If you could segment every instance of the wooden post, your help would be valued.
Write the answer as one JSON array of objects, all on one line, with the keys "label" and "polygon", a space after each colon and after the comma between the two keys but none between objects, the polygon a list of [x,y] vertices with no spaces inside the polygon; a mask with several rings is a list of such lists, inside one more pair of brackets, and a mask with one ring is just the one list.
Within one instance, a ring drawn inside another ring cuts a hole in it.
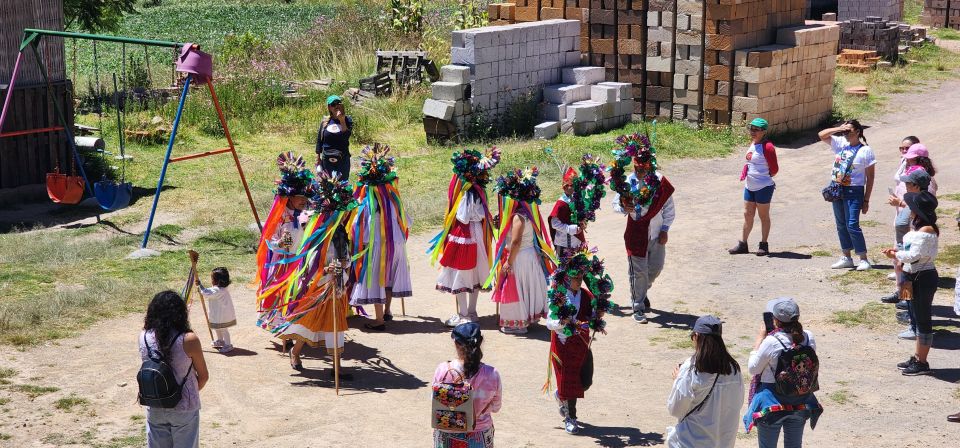
[{"label": "wooden post", "polygon": [[339,397],[340,367],[340,362],[339,335],[337,321],[338,323],[338,297],[341,293],[342,289],[342,276],[343,268],[338,257],[334,263],[334,267],[333,271],[334,277],[333,316],[333,325],[334,329],[333,342],[333,357],[335,385],[335,394]]},{"label": "wooden post", "polygon": [[405,301],[403,297],[401,297],[401,301],[402,313],[403,316],[406,316],[405,307]]},{"label": "wooden post", "polygon": [[[215,340],[212,332],[203,294],[201,293],[199,285],[196,285],[196,291],[199,296],[204,314],[207,325],[208,331],[211,341]],[[189,250],[188,252],[191,258],[191,270],[194,274],[194,278],[198,280],[197,263],[199,258],[199,254],[193,250]]]}]

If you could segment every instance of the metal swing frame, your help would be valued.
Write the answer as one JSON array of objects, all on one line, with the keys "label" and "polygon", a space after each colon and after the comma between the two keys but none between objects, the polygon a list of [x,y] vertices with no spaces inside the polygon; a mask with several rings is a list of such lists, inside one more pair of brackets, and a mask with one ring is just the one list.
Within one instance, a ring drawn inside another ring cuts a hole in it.
[{"label": "metal swing frame", "polygon": [[[0,138],[44,132],[64,131],[82,175],[86,178],[75,144],[72,130],[68,126],[63,112],[55,98],[51,98],[61,126],[3,133],[2,128],[6,118],[24,51],[29,46],[34,54],[45,82],[48,83],[48,72],[39,54],[38,45],[43,36],[47,36],[134,44],[147,46],[171,48],[175,50],[183,49],[186,43],[82,33],[26,28],[24,33],[0,116]],[[252,213],[262,233],[263,228],[240,162],[231,134],[213,84],[213,79],[201,79],[207,86],[229,147],[182,156],[171,157],[184,106],[194,75],[188,73],[181,92],[163,163],[158,180],[147,226],[140,247],[145,250],[148,243],[167,170],[170,163],[178,162],[220,154],[228,153],[232,155]],[[87,180],[86,188],[90,196],[95,196],[91,184]],[[199,49],[197,45],[192,45],[192,49]]]}]

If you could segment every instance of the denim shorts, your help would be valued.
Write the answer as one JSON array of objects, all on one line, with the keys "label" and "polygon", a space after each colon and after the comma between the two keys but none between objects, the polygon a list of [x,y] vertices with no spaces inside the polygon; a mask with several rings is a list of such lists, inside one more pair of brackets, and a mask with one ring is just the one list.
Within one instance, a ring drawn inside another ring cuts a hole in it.
[{"label": "denim shorts", "polygon": [[752,191],[748,189],[744,188],[744,201],[749,202],[753,202],[759,204],[768,204],[772,201],[772,197],[775,189],[775,185],[771,185],[756,191]]}]

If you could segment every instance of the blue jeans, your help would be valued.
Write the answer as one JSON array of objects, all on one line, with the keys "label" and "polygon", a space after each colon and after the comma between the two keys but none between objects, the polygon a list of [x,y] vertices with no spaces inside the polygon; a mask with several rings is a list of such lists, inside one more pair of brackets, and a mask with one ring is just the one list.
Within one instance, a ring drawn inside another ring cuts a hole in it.
[{"label": "blue jeans", "polygon": [[147,417],[146,427],[148,448],[199,448],[199,410],[187,411],[181,411],[173,409],[155,408],[147,408]]},{"label": "blue jeans", "polygon": [[802,445],[802,439],[804,427],[809,417],[809,411],[794,411],[775,413],[766,416],[757,423],[757,429],[759,448],[776,448],[781,430],[781,428],[784,436],[783,448],[800,448]]},{"label": "blue jeans", "polygon": [[864,186],[848,186],[841,188],[841,199],[832,203],[837,231],[842,251],[852,251],[859,255],[864,255],[868,252],[860,223],[860,218],[864,195]]}]

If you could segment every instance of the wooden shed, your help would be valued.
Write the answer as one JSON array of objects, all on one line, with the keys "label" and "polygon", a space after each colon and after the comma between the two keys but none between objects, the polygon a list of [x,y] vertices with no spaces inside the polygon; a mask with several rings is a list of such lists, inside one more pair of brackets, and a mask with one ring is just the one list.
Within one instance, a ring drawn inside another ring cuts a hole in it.
[{"label": "wooden shed", "polygon": [[[30,133],[25,131],[60,126],[48,94],[48,90],[32,51],[26,50],[22,61],[5,123],[0,131],[0,189],[44,183],[46,174],[59,167],[61,172],[74,173],[65,133],[61,131]],[[36,28],[62,30],[64,23],[63,0],[2,0],[4,12],[0,16],[0,102],[6,95],[25,28]],[[49,72],[50,90],[64,108],[68,125],[72,127],[74,114],[72,85],[66,76],[63,38],[45,37],[41,40],[40,51]]]}]

